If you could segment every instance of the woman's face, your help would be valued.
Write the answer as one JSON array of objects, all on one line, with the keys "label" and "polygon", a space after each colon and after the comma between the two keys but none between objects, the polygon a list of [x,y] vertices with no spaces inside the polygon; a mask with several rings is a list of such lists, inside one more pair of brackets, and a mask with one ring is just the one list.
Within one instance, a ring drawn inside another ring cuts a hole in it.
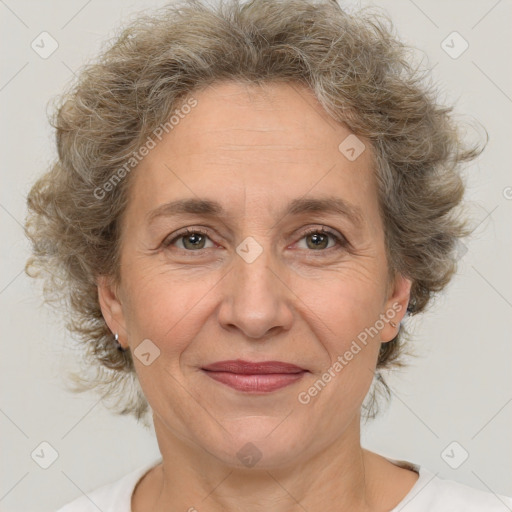
[{"label": "woman's face", "polygon": [[[369,147],[326,114],[309,89],[296,85],[282,84],[259,87],[223,82],[192,95],[197,102],[133,170],[129,203],[122,225],[120,284],[111,288],[102,280],[99,289],[103,312],[110,327],[132,351],[140,384],[153,411],[159,443],[171,439],[229,464],[270,467],[299,461],[345,439],[354,440],[359,434],[359,409],[372,381],[380,344],[392,339],[398,331],[388,321],[398,324],[406,310],[411,282],[401,277],[389,280],[383,230]],[[213,363],[240,360],[255,363],[279,361],[296,367],[227,365],[212,367]],[[216,204],[201,207],[201,200]]]}]

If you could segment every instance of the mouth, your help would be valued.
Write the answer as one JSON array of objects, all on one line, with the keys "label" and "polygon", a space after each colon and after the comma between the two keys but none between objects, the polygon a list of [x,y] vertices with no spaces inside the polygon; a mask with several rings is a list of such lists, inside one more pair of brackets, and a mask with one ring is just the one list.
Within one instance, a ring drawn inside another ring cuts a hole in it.
[{"label": "mouth", "polygon": [[202,370],[207,376],[214,380],[230,387],[236,390],[248,393],[266,393],[278,390],[294,383],[302,379],[307,370],[292,364],[278,361],[251,362],[240,360],[230,360],[217,362],[203,367]]}]

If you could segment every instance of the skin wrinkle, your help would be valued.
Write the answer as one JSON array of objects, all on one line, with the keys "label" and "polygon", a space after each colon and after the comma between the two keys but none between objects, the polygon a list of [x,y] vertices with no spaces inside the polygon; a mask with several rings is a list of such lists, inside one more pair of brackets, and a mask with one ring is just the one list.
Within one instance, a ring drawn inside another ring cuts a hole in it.
[{"label": "skin wrinkle", "polygon": [[267,149],[273,151],[282,151],[283,149],[290,148],[297,150],[296,146],[290,145],[286,146],[282,145],[280,146],[263,144],[259,145],[257,144],[249,146],[245,145],[228,145],[224,144],[224,145],[218,147],[221,149],[225,149],[233,151],[244,151],[242,152],[251,151],[258,151],[261,149]]},{"label": "skin wrinkle", "polygon": [[[403,366],[403,356],[411,354],[403,324],[394,331],[388,325],[305,407],[277,392],[272,400],[256,396],[247,401],[207,378],[200,369],[205,363],[229,357],[280,358],[309,367],[305,389],[323,373],[361,328],[370,328],[395,295],[403,309],[394,319],[398,324],[407,308],[412,315],[424,311],[432,296],[446,286],[455,270],[453,243],[470,232],[465,218],[457,216],[464,189],[459,165],[475,158],[483,147],[465,143],[451,108],[441,107],[439,90],[426,81],[383,14],[368,8],[349,14],[331,2],[251,0],[243,5],[229,1],[221,10],[197,3],[167,6],[156,15],[140,16],[81,73],[59,99],[54,118],[58,156],[29,192],[26,232],[34,247],[26,268],[28,275],[43,277],[46,302],[66,305],[66,322],[80,344],[81,370],[68,372],[78,391],[95,390],[112,411],[133,416],[150,427],[146,414],[153,410],[158,441],[166,463],[145,476],[134,497],[134,511],[183,508],[199,502],[210,510],[252,509],[254,502],[237,495],[241,488],[261,497],[262,509],[300,509],[294,498],[304,497],[309,512],[326,509],[391,509],[413,484],[414,473],[400,469],[358,446],[358,408],[377,366],[378,370]],[[324,258],[290,247],[310,218],[281,216],[276,207],[289,197],[312,196],[321,190],[358,198],[369,216],[355,234],[345,222],[311,213],[311,220],[344,233],[354,246]],[[204,196],[211,193],[234,207],[230,219],[183,218],[183,223],[165,222],[149,234],[139,223],[150,208],[174,197]],[[190,260],[156,243],[196,220],[222,248]],[[248,439],[260,447],[264,456],[255,469],[243,471],[235,451]],[[256,237],[265,252],[249,266],[235,253],[236,245],[248,235]],[[351,164],[336,148],[351,132],[363,141],[367,149]],[[132,352],[143,338],[153,340],[162,354],[146,369]],[[376,416],[375,398],[386,387],[379,371],[364,417]],[[130,351],[118,352],[112,333]],[[305,466],[305,474],[297,475],[291,470]],[[208,475],[198,474],[197,468],[208,468]]]},{"label": "skin wrinkle", "polygon": [[[122,280],[116,294],[107,287],[99,287],[105,319],[120,326],[120,339],[134,350],[141,339],[149,339],[160,348],[160,356],[148,368],[135,359],[138,378],[153,411],[157,439],[165,463],[143,479],[133,499],[134,511],[187,508],[209,496],[203,505],[212,511],[247,510],[302,510],[297,501],[310,512],[328,508],[335,501],[341,510],[384,510],[395,504],[416,479],[414,475],[359,447],[360,405],[374,376],[366,368],[375,368],[380,342],[390,340],[395,332],[389,325],[351,361],[308,406],[300,405],[296,397],[328,369],[338,354],[343,354],[362,327],[371,325],[394,301],[401,301],[404,313],[411,282],[399,277],[390,289],[383,232],[369,153],[354,162],[345,161],[333,142],[348,136],[345,126],[323,134],[322,109],[313,115],[287,85],[269,86],[267,92],[286,107],[286,114],[276,116],[270,105],[250,111],[251,96],[246,97],[245,118],[241,118],[231,94],[240,92],[236,84],[221,84],[198,96],[198,107],[153,150],[134,176],[121,238]],[[212,381],[198,369],[212,360],[237,359],[279,359],[308,368],[304,381],[266,396],[248,398]],[[147,214],[158,205],[189,195],[192,190],[194,198],[213,197],[228,205],[233,217],[224,220],[236,236],[228,240],[222,233],[222,221],[194,215],[157,220],[148,231]],[[275,219],[291,198],[310,198],[334,193],[362,209],[364,221],[353,238],[356,227],[343,219],[314,212]],[[257,137],[251,130],[240,130],[240,123],[253,126],[253,116],[280,130],[267,130],[254,140],[261,152],[247,151],[252,157],[233,159],[227,170],[211,163],[211,157],[226,152],[223,142],[228,132],[203,129],[214,123],[234,127],[243,147],[245,139]],[[197,259],[183,257],[175,248],[156,249],[157,243],[187,225],[209,227],[213,246]],[[305,226],[325,225],[347,235],[354,250],[336,250],[323,257],[298,247]],[[295,166],[281,157],[268,168],[260,165],[267,151],[293,154],[307,136],[292,120],[304,115],[316,143]],[[233,250],[247,236],[253,236],[264,249],[258,258],[248,265]],[[264,456],[252,469],[241,467],[235,453],[249,441],[256,445]],[[325,173],[321,157],[339,161],[335,170]],[[174,176],[159,163],[172,161]],[[274,145],[272,149],[262,149],[261,138],[271,138],[264,146]],[[193,156],[187,149],[190,144],[200,148]],[[381,470],[390,478],[378,484]],[[209,472],[197,472],[200,467],[209,467]],[[219,179],[230,174],[231,181]]]},{"label": "skin wrinkle", "polygon": [[[286,208],[276,212],[272,210],[272,214],[280,219],[269,231],[281,224],[286,225],[286,218],[299,218],[299,214],[305,219],[314,213],[318,217],[333,220],[333,216],[349,230],[349,237],[357,243],[357,231],[366,224],[360,210],[352,204],[339,198],[330,195],[317,199],[304,197],[293,200]],[[211,199],[188,198],[164,203],[151,210],[146,216],[150,234],[155,232],[155,238],[166,222],[176,221],[193,215],[207,217],[214,223],[218,221],[232,234],[231,222],[241,223],[239,217],[230,215],[230,211],[225,211],[220,203]],[[352,249],[355,244],[348,239],[346,230],[344,236],[350,246],[348,250]]]},{"label": "skin wrinkle", "polygon": [[[69,371],[68,388],[73,391],[96,391],[113,412],[132,415],[148,427],[148,405],[138,384],[131,354],[120,353],[112,341],[112,334],[98,306],[96,285],[100,277],[119,279],[118,220],[122,218],[135,167],[125,159],[135,153],[163,126],[170,130],[198,105],[194,93],[212,89],[212,84],[234,81],[240,85],[237,101],[243,115],[250,109],[239,100],[248,93],[260,112],[268,101],[275,115],[282,119],[287,113],[260,85],[270,83],[288,83],[305,111],[315,116],[325,130],[334,130],[338,122],[345,122],[355,134],[367,137],[373,142],[382,213],[386,221],[386,239],[390,268],[407,275],[413,282],[408,310],[412,316],[425,310],[432,296],[445,288],[455,270],[454,243],[471,232],[466,216],[459,216],[464,187],[459,167],[479,155],[484,144],[465,144],[461,123],[453,116],[451,107],[441,106],[439,90],[425,79],[429,71],[417,67],[410,51],[396,36],[390,20],[379,11],[365,8],[349,14],[330,2],[252,0],[243,6],[229,1],[221,11],[207,4],[168,5],[157,15],[139,16],[97,58],[83,69],[58,99],[52,121],[55,128],[58,156],[32,188],[28,196],[26,231],[34,250],[26,265],[27,275],[44,279],[45,301],[51,304],[66,304],[66,323],[80,344],[82,369]],[[392,342],[382,346],[377,369],[402,367],[411,353],[405,325]],[[303,91],[306,83],[330,117],[324,116],[313,107],[315,99]],[[365,418],[373,418],[380,408],[372,398],[370,408],[364,407]],[[264,150],[268,156],[260,165],[274,165],[278,153]],[[381,378],[371,396],[376,397],[386,386]],[[297,120],[302,134],[310,128],[301,118]],[[230,167],[226,155],[216,165]]]}]

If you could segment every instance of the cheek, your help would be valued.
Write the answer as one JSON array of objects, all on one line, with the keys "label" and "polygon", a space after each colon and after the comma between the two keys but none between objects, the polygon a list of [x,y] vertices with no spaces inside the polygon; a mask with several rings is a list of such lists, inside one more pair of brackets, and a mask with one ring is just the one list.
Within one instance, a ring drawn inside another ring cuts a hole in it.
[{"label": "cheek", "polygon": [[359,408],[372,383],[381,342],[379,332],[373,330],[381,312],[380,290],[378,284],[373,288],[358,281],[331,281],[331,285],[326,293],[319,293],[316,288],[310,289],[309,316],[309,325],[314,327],[314,336],[321,344],[325,355],[308,388],[302,389],[301,399],[320,414],[326,416],[327,421],[339,426],[340,418],[346,418]]},{"label": "cheek", "polygon": [[206,314],[207,298],[208,291],[215,286],[216,280],[213,275],[209,277],[205,275],[203,279],[183,278],[177,278],[173,273],[154,268],[145,268],[129,276],[127,280],[127,300],[125,306],[127,329],[130,344],[135,348],[143,339],[149,339],[159,347],[169,353],[178,353],[182,351],[201,327],[200,316]]},{"label": "cheek", "polygon": [[[298,296],[307,297],[306,308],[309,326],[313,329],[315,338],[320,342],[325,355],[314,378],[321,380],[316,387],[310,390],[316,406],[323,406],[327,403],[331,403],[337,413],[341,412],[338,407],[351,409],[359,406],[371,384],[381,343],[379,330],[374,328],[381,314],[385,296],[385,281],[376,273],[364,272],[333,275],[323,283],[317,280],[313,283],[304,281],[296,292]],[[317,395],[317,389],[323,390]],[[302,390],[309,394],[309,390]]]},{"label": "cheek", "polygon": [[313,319],[317,318],[316,323],[321,325],[330,334],[326,337],[343,344],[349,339],[356,337],[361,331],[375,323],[379,316],[385,303],[385,281],[378,273],[362,272],[356,273],[349,270],[328,274],[324,278],[312,281],[305,279],[296,280],[294,291],[311,312],[309,316]]}]

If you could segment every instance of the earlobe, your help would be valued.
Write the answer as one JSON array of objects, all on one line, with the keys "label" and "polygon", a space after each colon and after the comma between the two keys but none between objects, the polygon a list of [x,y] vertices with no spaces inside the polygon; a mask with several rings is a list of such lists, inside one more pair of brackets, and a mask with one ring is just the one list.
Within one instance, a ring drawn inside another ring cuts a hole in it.
[{"label": "earlobe", "polygon": [[106,323],[113,334],[118,333],[120,344],[126,343],[126,328],[124,318],[123,306],[119,298],[118,290],[111,278],[107,276],[98,276],[97,281],[98,298],[101,311]]},{"label": "earlobe", "polygon": [[386,320],[385,325],[381,333],[381,341],[386,342],[390,341],[396,337],[400,328],[400,323],[407,312],[407,308],[409,303],[412,281],[400,274],[397,274],[394,279],[391,285],[390,294],[385,304],[384,316]]}]

